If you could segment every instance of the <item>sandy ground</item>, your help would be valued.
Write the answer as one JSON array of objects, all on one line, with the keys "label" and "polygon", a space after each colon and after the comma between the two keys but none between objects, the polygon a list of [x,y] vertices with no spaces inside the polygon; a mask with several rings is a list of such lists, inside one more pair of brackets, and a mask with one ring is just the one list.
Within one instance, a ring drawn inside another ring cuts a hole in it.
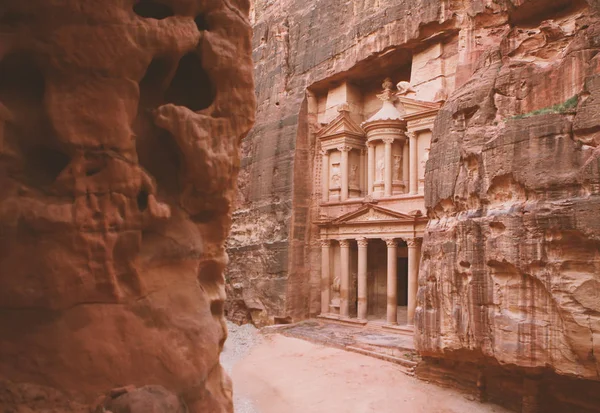
[{"label": "sandy ground", "polygon": [[[396,365],[366,356],[317,345],[301,340],[274,334],[260,339],[256,338],[252,349],[234,362],[231,370],[236,398],[236,413],[396,413],[400,412],[413,413],[425,412],[430,413],[508,413],[509,411],[497,406],[468,400],[460,393],[420,381],[403,373]],[[248,405],[240,406],[240,400]]]},{"label": "sandy ground", "polygon": [[[221,363],[224,369],[231,375],[233,367],[246,357],[254,346],[261,342],[261,337],[258,333],[258,331],[254,326],[249,324],[241,326],[238,326],[228,321],[228,336],[221,357]],[[256,407],[252,401],[241,392],[237,390],[237,383],[234,382],[234,408],[236,413],[261,413]]]}]

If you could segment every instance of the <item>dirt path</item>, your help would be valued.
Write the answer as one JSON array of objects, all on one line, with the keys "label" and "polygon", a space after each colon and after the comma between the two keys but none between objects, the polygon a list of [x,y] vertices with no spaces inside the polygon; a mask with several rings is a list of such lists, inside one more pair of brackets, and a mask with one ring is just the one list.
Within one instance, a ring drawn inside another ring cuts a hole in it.
[{"label": "dirt path", "polygon": [[250,400],[260,413],[396,413],[400,412],[413,413],[509,413],[505,409],[492,405],[467,400],[462,394],[417,380],[402,373],[396,365],[366,356],[313,344],[305,341],[275,334],[267,336],[253,348],[247,356],[233,366],[232,376],[235,392],[241,397]]}]

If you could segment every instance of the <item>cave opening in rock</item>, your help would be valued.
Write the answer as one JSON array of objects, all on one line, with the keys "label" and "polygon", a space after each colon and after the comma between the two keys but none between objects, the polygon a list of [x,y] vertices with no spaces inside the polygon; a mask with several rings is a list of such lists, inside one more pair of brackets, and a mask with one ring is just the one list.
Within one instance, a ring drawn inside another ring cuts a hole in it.
[{"label": "cave opening in rock", "polygon": [[148,205],[148,198],[149,194],[146,190],[142,189],[138,194],[136,199],[137,201],[138,209],[143,212],[147,209]]},{"label": "cave opening in rock", "polygon": [[43,145],[41,146],[36,146],[28,150],[25,155],[25,170],[29,183],[35,186],[44,186],[52,184],[63,170],[67,167],[70,162],[70,157],[59,150],[48,146]]},{"label": "cave opening in rock", "polygon": [[3,136],[3,143],[5,148],[9,146],[13,148],[15,156],[20,159],[22,172],[19,173],[24,179],[27,184],[37,187],[50,185],[67,166],[70,162],[70,157],[58,147],[55,132],[47,117],[44,102],[46,83],[43,74],[32,57],[23,53],[16,53],[7,55],[0,63],[0,101],[7,109],[10,116],[6,121]]},{"label": "cave opening in rock", "polygon": [[161,57],[156,57],[151,62],[147,69],[145,74],[139,84],[140,96],[139,109],[154,109],[163,103],[164,95],[164,90],[166,86],[166,81],[169,75],[171,68],[171,62],[165,58]]},{"label": "cave opening in rock", "polygon": [[158,193],[161,197],[178,194],[180,187],[180,181],[179,176],[183,157],[172,135],[166,131],[159,128],[151,124],[151,120],[145,116],[143,123],[147,126],[146,131],[143,135],[139,136],[136,142],[137,151],[140,164],[145,168],[156,181]]},{"label": "cave opening in rock", "polygon": [[199,31],[205,31],[209,30],[209,25],[204,15],[198,15],[194,20],[195,23]]},{"label": "cave opening in rock", "polygon": [[41,102],[44,96],[45,86],[45,81],[43,75],[33,60],[29,56],[22,54],[11,54],[4,58],[0,63],[0,98],[3,102],[8,104],[27,101],[28,105],[32,101]]},{"label": "cave opening in rock", "polygon": [[527,2],[511,11],[509,15],[509,21],[513,26],[528,27],[536,27],[543,21],[549,19],[554,19],[569,14],[588,6],[585,0],[534,0]]},{"label": "cave opening in rock", "polygon": [[179,62],[177,70],[165,94],[165,102],[187,107],[194,111],[198,111],[208,108],[214,100],[215,96],[214,88],[208,74],[204,69],[201,61],[199,57],[196,53],[192,52],[183,56]]},{"label": "cave opening in rock", "polygon": [[133,6],[133,11],[138,15],[145,18],[150,18],[160,20],[170,17],[174,16],[173,10],[167,5],[156,1],[148,0],[141,0]]}]

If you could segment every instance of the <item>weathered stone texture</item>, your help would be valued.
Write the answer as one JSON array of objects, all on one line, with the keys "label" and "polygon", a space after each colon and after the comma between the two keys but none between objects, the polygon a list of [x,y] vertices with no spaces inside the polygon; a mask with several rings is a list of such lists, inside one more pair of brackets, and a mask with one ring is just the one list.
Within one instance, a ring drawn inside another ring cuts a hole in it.
[{"label": "weathered stone texture", "polygon": [[493,23],[495,35],[485,40],[493,45],[476,60],[474,73],[449,99],[437,119],[426,175],[426,204],[431,219],[425,237],[420,273],[419,304],[416,321],[416,345],[422,355],[514,369],[518,381],[524,372],[543,383],[543,411],[599,411],[589,383],[567,392],[556,391],[558,382],[545,378],[552,373],[598,381],[600,377],[600,229],[597,218],[600,205],[598,90],[600,38],[600,18],[583,2],[546,1],[542,12],[540,1],[522,1],[498,15],[483,10],[471,17],[475,39]]},{"label": "weathered stone texture", "polygon": [[[36,411],[87,412],[99,397],[117,386],[139,387],[111,404],[110,411],[231,412],[231,384],[219,364],[219,355],[227,334],[223,316],[225,293],[223,271],[227,258],[223,245],[229,229],[232,201],[239,162],[239,142],[253,124],[255,106],[250,43],[249,6],[246,1],[152,0],[67,0],[58,2],[34,1],[0,1],[0,272],[0,411]],[[148,404],[145,392],[156,396],[156,403]]]}]

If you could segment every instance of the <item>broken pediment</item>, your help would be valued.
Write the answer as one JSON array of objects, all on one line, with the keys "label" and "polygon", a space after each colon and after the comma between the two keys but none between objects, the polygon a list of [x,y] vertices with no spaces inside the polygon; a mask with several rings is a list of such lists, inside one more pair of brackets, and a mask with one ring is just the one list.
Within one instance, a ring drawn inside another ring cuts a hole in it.
[{"label": "broken pediment", "polygon": [[365,133],[351,118],[349,110],[340,110],[339,115],[327,125],[322,128],[318,133],[319,139],[326,139],[331,137],[350,136],[363,137]]},{"label": "broken pediment", "polygon": [[406,116],[417,114],[434,110],[439,110],[441,103],[428,102],[400,96],[398,100],[404,108],[406,112]]}]

